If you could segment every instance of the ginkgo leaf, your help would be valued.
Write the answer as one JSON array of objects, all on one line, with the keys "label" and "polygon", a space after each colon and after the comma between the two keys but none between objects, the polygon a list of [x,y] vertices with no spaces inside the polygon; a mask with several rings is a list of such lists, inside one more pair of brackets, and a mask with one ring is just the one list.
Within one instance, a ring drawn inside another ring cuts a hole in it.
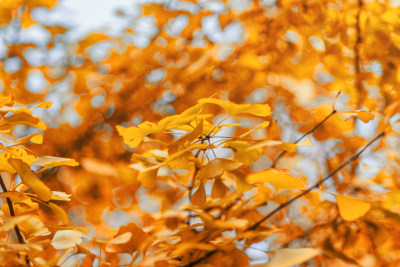
[{"label": "ginkgo leaf", "polygon": [[259,267],[288,267],[294,265],[300,264],[313,258],[321,253],[321,250],[312,248],[286,248],[284,249],[280,249],[273,253],[273,254],[270,258],[270,260],[267,264],[253,265]]},{"label": "ginkgo leaf", "polygon": [[107,243],[105,248],[106,252],[113,253],[127,253],[131,254],[136,251],[143,248],[145,246],[148,236],[140,227],[133,223],[123,226],[121,226],[118,232],[114,237],[116,240],[114,239]]},{"label": "ginkgo leaf", "polygon": [[367,111],[354,110],[354,111],[345,112],[351,117],[354,116],[356,117],[365,123],[369,122],[369,121],[374,119],[375,117],[376,116],[372,113]]},{"label": "ginkgo leaf", "polygon": [[61,166],[77,166],[80,164],[73,159],[57,157],[49,156],[39,156],[32,164],[32,165],[43,166],[43,168],[38,172],[42,172],[47,169],[56,167]]},{"label": "ginkgo leaf", "polygon": [[278,191],[282,190],[295,189],[304,189],[306,185],[303,181],[299,179],[288,173],[280,171],[273,169],[253,173],[247,176],[247,181],[251,183],[268,183],[275,187]]},{"label": "ginkgo leaf", "polygon": [[1,225],[0,226],[0,232],[11,230],[14,226],[20,223],[29,219],[33,215],[22,215],[18,216],[12,217],[7,220]]},{"label": "ginkgo leaf", "polygon": [[27,144],[25,143],[32,142],[38,144],[42,144],[43,140],[43,134],[40,132],[37,133],[23,137],[18,139],[9,146],[17,146],[23,144]]},{"label": "ginkgo leaf", "polygon": [[227,191],[229,190],[227,186],[221,181],[223,180],[218,178],[214,180],[214,184],[213,184],[211,196],[214,198],[220,198],[224,197]]},{"label": "ginkgo leaf", "polygon": [[267,104],[238,104],[219,99],[209,98],[204,98],[199,100],[198,99],[198,103],[210,103],[218,105],[228,111],[229,115],[244,114],[250,114],[258,116],[263,116],[263,117],[271,115],[271,109],[269,105]]},{"label": "ginkgo leaf", "polygon": [[139,172],[139,173],[137,178],[140,183],[141,181],[142,186],[149,189],[154,188],[154,187],[156,184],[158,168],[149,168],[147,169]]},{"label": "ginkgo leaf", "polygon": [[17,125],[22,124],[31,126],[43,130],[47,128],[43,121],[41,121],[39,117],[36,116],[26,112],[19,112],[7,118],[5,118],[5,120],[6,124],[11,125]]},{"label": "ginkgo leaf", "polygon": [[366,123],[371,120],[373,120],[375,116],[370,112],[364,111],[361,111],[357,112],[357,113],[356,117],[365,123]]},{"label": "ginkgo leaf", "polygon": [[196,191],[192,196],[191,199],[192,203],[198,206],[202,207],[205,205],[206,201],[206,194],[203,182],[201,180],[199,188]]},{"label": "ginkgo leaf", "polygon": [[234,160],[235,160],[242,163],[246,166],[248,166],[252,163],[256,161],[260,158],[261,149],[257,148],[253,149],[249,149],[247,148],[251,146],[248,142],[244,141],[227,141],[229,142],[225,142],[224,147],[232,149],[234,152]]},{"label": "ginkgo leaf", "polygon": [[132,233],[130,232],[126,232],[122,234],[115,237],[107,243],[112,244],[122,244],[126,243],[131,239],[132,235]]},{"label": "ginkgo leaf", "polygon": [[62,220],[63,224],[68,224],[69,220],[68,221],[68,216],[64,210],[55,204],[50,202],[48,204],[52,211]]},{"label": "ginkgo leaf", "polygon": [[71,248],[76,246],[76,244],[81,244],[82,242],[83,233],[78,231],[70,230],[60,230],[55,233],[55,234],[50,244],[56,249],[59,250],[64,249]]},{"label": "ginkgo leaf", "polygon": [[290,153],[296,152],[296,149],[297,145],[293,143],[283,142],[279,145],[279,146],[286,151]]},{"label": "ginkgo leaf", "polygon": [[350,197],[341,195],[335,195],[339,209],[340,214],[343,219],[349,221],[353,221],[363,216],[368,212],[371,207],[371,204],[365,201]]},{"label": "ginkgo leaf", "polygon": [[116,128],[119,134],[119,135],[123,137],[124,142],[132,148],[136,148],[143,140],[146,136],[151,134],[154,133],[162,132],[163,128],[154,123],[146,121],[147,122],[143,122],[136,127],[137,126],[134,126],[127,128],[117,125]]},{"label": "ginkgo leaf", "polygon": [[29,187],[36,194],[40,200],[47,201],[49,201],[51,197],[51,192],[49,188],[42,182],[30,168],[28,164],[19,159],[10,158],[8,161],[13,168],[17,171],[23,183]]},{"label": "ginkgo leaf", "polygon": [[33,155],[28,154],[26,150],[22,148],[18,147],[9,147],[0,153],[0,170],[3,171],[11,173],[15,173],[16,172],[15,168],[14,168],[9,164],[8,159],[13,158],[21,159],[24,162],[28,164],[32,164],[36,159],[37,158]]},{"label": "ginkgo leaf", "polygon": [[231,171],[236,169],[243,165],[242,163],[234,161],[227,159],[217,159],[210,161],[207,165],[201,168],[196,177],[196,179],[202,180],[201,179],[213,178],[222,175],[224,171]]}]

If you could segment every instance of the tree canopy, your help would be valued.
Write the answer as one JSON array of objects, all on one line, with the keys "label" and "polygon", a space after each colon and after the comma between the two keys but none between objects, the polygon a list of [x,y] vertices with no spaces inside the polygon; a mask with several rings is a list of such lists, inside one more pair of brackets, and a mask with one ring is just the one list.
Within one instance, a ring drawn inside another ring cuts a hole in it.
[{"label": "tree canopy", "polygon": [[73,29],[67,22],[49,19],[57,0],[0,1],[0,62],[1,66],[0,131],[1,210],[0,215],[0,266],[249,266],[391,266],[399,266],[400,256],[397,246],[400,230],[399,134],[400,93],[398,89],[400,78],[399,1],[333,0],[217,0],[135,1],[133,13],[127,10],[114,11],[126,23],[113,32],[95,31],[77,39],[70,36]]}]

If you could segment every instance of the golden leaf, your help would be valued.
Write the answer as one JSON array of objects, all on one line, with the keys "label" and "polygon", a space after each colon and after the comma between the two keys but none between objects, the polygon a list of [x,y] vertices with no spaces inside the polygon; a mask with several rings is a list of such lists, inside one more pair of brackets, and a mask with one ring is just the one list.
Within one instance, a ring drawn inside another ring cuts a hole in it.
[{"label": "golden leaf", "polygon": [[62,220],[63,224],[68,224],[68,216],[64,210],[55,204],[53,203],[48,203],[52,211]]},{"label": "golden leaf", "polygon": [[0,153],[0,170],[11,173],[15,173],[16,172],[15,168],[14,168],[9,164],[8,159],[13,158],[21,159],[24,162],[28,164],[32,164],[36,159],[37,158],[33,155],[28,154],[25,149],[18,147],[11,147],[4,149],[5,150]]},{"label": "golden leaf", "polygon": [[220,198],[224,197],[226,193],[229,189],[228,188],[222,181],[222,179],[218,178],[217,177],[214,181],[214,184],[213,184],[211,196],[214,198]]},{"label": "golden leaf", "polygon": [[210,103],[218,105],[228,111],[229,115],[244,114],[251,114],[257,116],[263,116],[263,117],[271,115],[271,110],[268,104],[238,104],[219,99],[209,98],[205,98],[198,100],[198,103]]},{"label": "golden leaf", "polygon": [[42,172],[47,169],[56,167],[61,166],[77,166],[80,164],[73,159],[57,157],[49,156],[40,156],[31,164],[34,165],[43,166],[43,168],[38,172]]},{"label": "golden leaf", "polygon": [[154,188],[154,187],[156,184],[158,168],[149,168],[147,169],[139,172],[137,179],[141,182],[141,183],[144,188],[148,188],[149,189]]},{"label": "golden leaf", "polygon": [[37,195],[40,200],[45,201],[49,201],[51,197],[51,192],[49,188],[42,182],[30,168],[28,164],[19,159],[10,158],[8,161],[13,168],[17,171],[21,178],[23,184],[24,184],[31,188],[32,191]]},{"label": "golden leaf", "polygon": [[278,191],[282,190],[295,189],[304,189],[306,185],[303,181],[297,178],[290,174],[280,171],[273,169],[253,173],[247,176],[247,181],[251,183],[268,183],[275,187]]},{"label": "golden leaf", "polygon": [[206,201],[206,195],[204,185],[202,181],[201,180],[199,188],[196,191],[192,196],[191,199],[192,203],[200,207],[202,207],[205,205]]},{"label": "golden leaf", "polygon": [[371,206],[371,204],[365,201],[354,198],[341,195],[335,195],[339,209],[340,214],[343,219],[349,221],[353,221],[365,215],[369,210]]}]

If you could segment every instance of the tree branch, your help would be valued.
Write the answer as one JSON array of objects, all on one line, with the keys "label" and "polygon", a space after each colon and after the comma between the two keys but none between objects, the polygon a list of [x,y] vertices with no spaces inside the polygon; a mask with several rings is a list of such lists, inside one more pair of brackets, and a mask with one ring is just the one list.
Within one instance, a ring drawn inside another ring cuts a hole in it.
[{"label": "tree branch", "polygon": [[347,160],[334,170],[329,173],[325,177],[315,184],[308,189],[297,195],[293,197],[286,202],[280,205],[260,220],[251,226],[244,230],[245,231],[253,230],[255,229],[262,223],[274,215],[281,210],[286,207],[299,198],[305,195],[311,191],[321,186],[324,182],[333,177],[333,175],[334,175],[341,170],[346,166],[351,163],[359,157],[361,153],[362,153],[371,145],[376,141],[381,138],[385,135],[385,132],[382,132],[369,142],[357,153]]},{"label": "tree branch", "polygon": [[[24,244],[25,244],[25,242],[23,238],[19,228],[17,224],[14,227],[15,232],[17,236],[19,243]],[[12,202],[10,198],[6,198],[7,203],[9,208],[10,214],[13,217],[15,217],[15,213]],[[4,192],[8,192],[8,191],[1,175],[0,176],[0,184],[3,191]],[[28,258],[28,256],[26,256],[26,263],[29,267],[30,266],[30,262]]]},{"label": "tree branch", "polygon": [[[365,150],[375,142],[381,138],[385,136],[385,132],[382,132],[369,142],[357,153],[347,160],[334,170],[332,171],[319,181],[308,189],[304,191],[282,204],[265,216],[260,220],[251,226],[245,229],[244,232],[254,230],[262,223],[267,220],[278,212],[292,203],[299,198],[307,194],[313,190],[319,187],[326,181],[331,178],[338,172],[358,158]],[[192,267],[206,259],[214,254],[219,250],[214,250],[209,252],[202,257],[184,266],[185,267]],[[319,125],[324,122],[327,118],[334,114],[330,114],[329,116],[322,121]]]},{"label": "tree branch", "polygon": [[[334,110],[332,112],[319,123],[312,128],[312,129],[305,133],[293,143],[297,144],[302,140],[308,135],[312,133],[318,129],[321,126],[333,115],[338,111]],[[269,168],[273,168],[277,165],[280,160],[280,159],[288,152],[285,150],[281,152],[274,161]]]}]

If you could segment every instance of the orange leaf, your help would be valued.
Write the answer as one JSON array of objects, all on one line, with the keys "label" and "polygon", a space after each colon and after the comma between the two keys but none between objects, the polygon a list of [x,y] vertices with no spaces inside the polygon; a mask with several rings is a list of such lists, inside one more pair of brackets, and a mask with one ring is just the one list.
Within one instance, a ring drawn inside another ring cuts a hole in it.
[{"label": "orange leaf", "polygon": [[144,188],[148,188],[149,189],[154,188],[154,187],[156,184],[158,168],[149,168],[147,169],[139,172],[137,179],[141,182],[141,183]]},{"label": "orange leaf", "polygon": [[222,179],[218,178],[216,179],[215,180],[212,189],[212,191],[211,196],[214,198],[220,198],[224,197],[226,193],[229,189],[227,187],[222,181]]},{"label": "orange leaf", "polygon": [[199,188],[196,191],[192,196],[191,201],[192,199],[192,203],[198,206],[202,207],[205,205],[206,199],[206,195],[204,185],[202,181],[201,180]]}]

